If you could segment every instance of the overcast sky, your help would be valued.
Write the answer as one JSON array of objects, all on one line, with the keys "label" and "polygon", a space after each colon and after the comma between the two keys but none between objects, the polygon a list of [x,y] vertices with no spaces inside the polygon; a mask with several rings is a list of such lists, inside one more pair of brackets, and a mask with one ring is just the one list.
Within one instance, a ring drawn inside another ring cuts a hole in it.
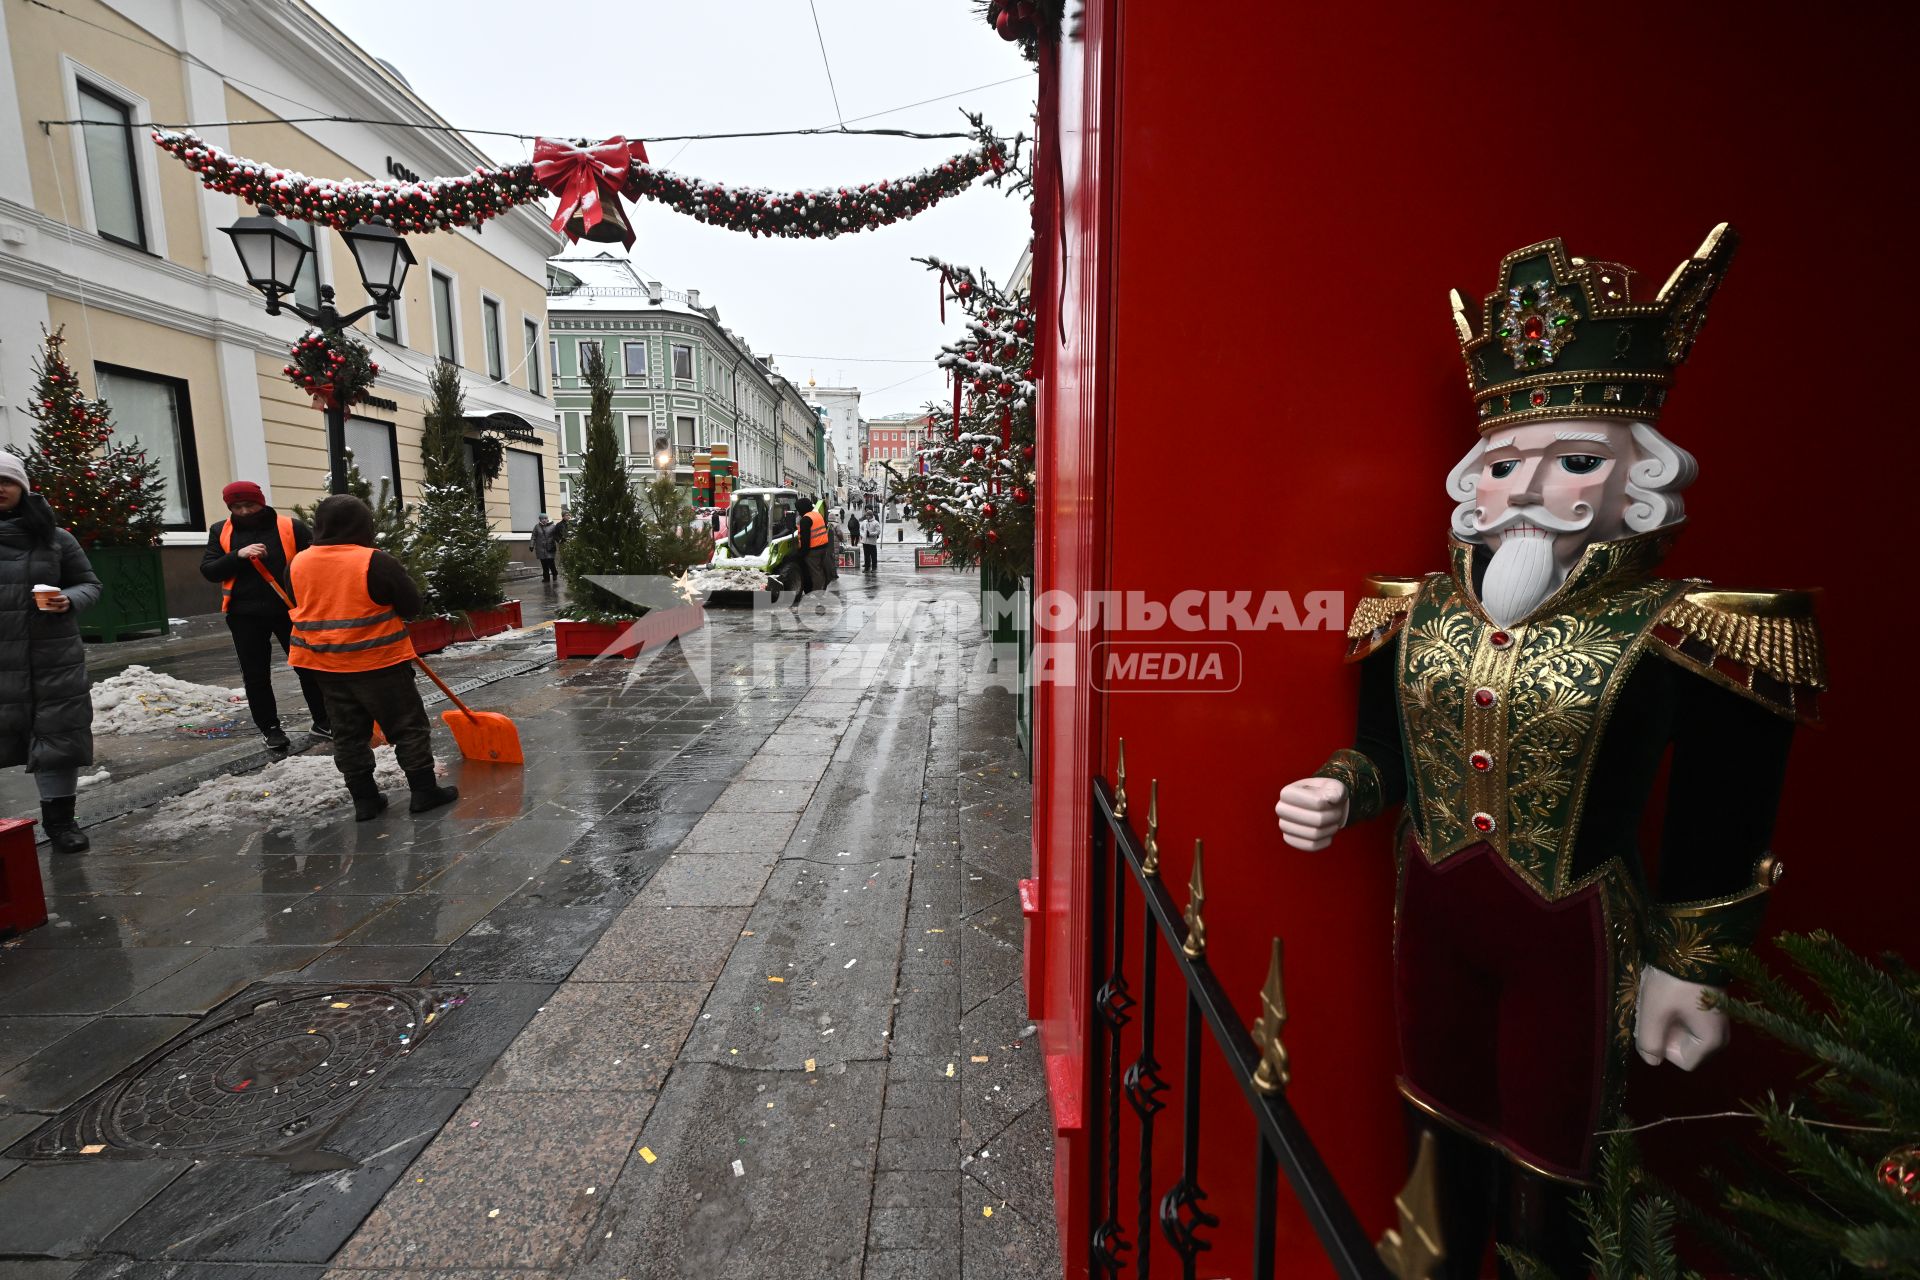
[{"label": "overcast sky", "polygon": [[[836,122],[935,131],[966,128],[959,108],[980,112],[1002,133],[1030,132],[1036,84],[1029,64],[979,20],[969,0],[814,0],[838,98],[837,110],[807,0],[593,0],[535,5],[497,0],[310,0],[365,50],[395,65],[428,103],[453,125],[539,135],[644,138],[654,164],[711,180],[796,189],[904,176],[965,148],[965,141],[851,137],[811,137],[652,143],[665,135],[830,126]],[[638,237],[631,255],[644,276],[676,289],[694,288],[758,354],[776,353],[781,370],[798,383],[860,386],[865,416],[917,409],[943,386],[931,363],[944,336],[959,331],[956,307],[940,325],[935,280],[913,257],[933,254],[1006,277],[1030,234],[1026,205],[978,185],[908,222],[830,240],[767,240],[699,224],[649,200],[630,208]],[[499,161],[524,159],[531,145],[508,138],[473,138]],[[959,96],[905,110],[906,105],[957,92]]]}]

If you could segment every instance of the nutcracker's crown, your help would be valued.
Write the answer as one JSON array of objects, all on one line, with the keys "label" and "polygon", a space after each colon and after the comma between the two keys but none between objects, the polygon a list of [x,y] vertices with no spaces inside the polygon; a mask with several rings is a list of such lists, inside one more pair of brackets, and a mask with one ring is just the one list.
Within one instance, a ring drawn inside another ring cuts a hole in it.
[{"label": "nutcracker's crown", "polygon": [[1476,316],[1457,289],[1451,295],[1453,314],[1482,431],[1528,421],[1604,417],[1657,421],[1675,368],[1686,359],[1740,239],[1725,222],[1714,228],[1696,253],[1678,266],[1652,300],[1634,298],[1634,271],[1618,263],[1569,257],[1557,237],[1507,254],[1500,264],[1499,288],[1483,297]]}]

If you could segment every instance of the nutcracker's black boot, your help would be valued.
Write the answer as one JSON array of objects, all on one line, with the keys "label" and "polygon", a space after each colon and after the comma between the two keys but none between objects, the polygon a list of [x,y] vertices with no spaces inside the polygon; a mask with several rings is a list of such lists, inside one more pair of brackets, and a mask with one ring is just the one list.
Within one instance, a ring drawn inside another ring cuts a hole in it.
[{"label": "nutcracker's black boot", "polygon": [[1423,1137],[1430,1135],[1434,1148],[1436,1181],[1439,1204],[1439,1242],[1446,1256],[1433,1275],[1435,1280],[1480,1280],[1482,1262],[1493,1230],[1499,1156],[1493,1151],[1408,1104],[1407,1108],[1408,1167],[1411,1171],[1419,1157]]},{"label": "nutcracker's black boot", "polygon": [[[1585,1260],[1587,1239],[1574,1203],[1580,1189],[1502,1161],[1501,1176],[1502,1185],[1495,1237],[1499,1243],[1528,1254],[1545,1265],[1547,1272],[1560,1280],[1585,1280],[1592,1273]],[[1510,1280],[1514,1273],[1503,1264],[1499,1272],[1504,1280]]]},{"label": "nutcracker's black boot", "polygon": [[439,785],[434,770],[430,767],[425,769],[405,771],[412,795],[409,807],[411,813],[421,813],[453,802],[459,795],[457,787]]},{"label": "nutcracker's black boot", "polygon": [[355,819],[359,821],[371,820],[387,808],[388,802],[378,785],[372,772],[345,776],[344,782],[353,799]]},{"label": "nutcracker's black boot", "polygon": [[43,799],[41,803],[42,825],[53,851],[63,853],[75,853],[87,851],[90,847],[90,840],[75,824],[75,797],[69,796],[53,799]]}]

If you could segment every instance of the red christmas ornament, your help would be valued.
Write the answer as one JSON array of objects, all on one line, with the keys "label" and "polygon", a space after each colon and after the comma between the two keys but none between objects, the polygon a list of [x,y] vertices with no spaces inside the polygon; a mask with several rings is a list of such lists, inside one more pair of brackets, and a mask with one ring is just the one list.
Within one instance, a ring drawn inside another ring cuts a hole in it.
[{"label": "red christmas ornament", "polygon": [[1024,445],[1021,450],[1021,457],[1024,462],[1031,463],[1035,456],[1035,450],[1033,445]]},{"label": "red christmas ornament", "polygon": [[1000,536],[996,530],[990,528],[986,531],[985,536],[986,541],[992,544],[997,544],[1000,540]]},{"label": "red christmas ornament", "polygon": [[1016,503],[1024,505],[1030,501],[1031,497],[1030,491],[1025,486],[1016,486],[1013,490],[1013,496]]},{"label": "red christmas ornament", "polygon": [[983,446],[976,445],[972,448],[971,453],[973,458],[976,462],[985,460],[986,452]]},{"label": "red christmas ornament", "polygon": [[1010,382],[1001,382],[998,386],[997,390],[999,395],[1003,397],[1009,397],[1013,395],[1015,388]]},{"label": "red christmas ornament", "polygon": [[980,509],[980,513],[983,518],[990,520],[995,516],[996,512],[995,507],[990,503],[983,503]]},{"label": "red christmas ornament", "polygon": [[961,280],[956,284],[955,289],[956,294],[963,298],[970,296],[973,291],[973,286],[969,281]]}]

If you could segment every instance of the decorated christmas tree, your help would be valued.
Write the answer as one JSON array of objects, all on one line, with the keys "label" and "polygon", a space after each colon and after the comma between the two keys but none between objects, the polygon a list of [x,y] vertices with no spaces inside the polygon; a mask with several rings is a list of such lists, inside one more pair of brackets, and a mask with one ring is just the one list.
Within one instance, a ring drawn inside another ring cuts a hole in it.
[{"label": "decorated christmas tree", "polygon": [[166,498],[158,464],[136,446],[116,442],[108,403],[82,395],[77,378],[64,357],[62,332],[44,333],[44,346],[36,366],[36,383],[27,411],[35,423],[31,448],[22,460],[33,487],[52,507],[56,520],[86,547],[137,547],[157,544],[162,527]]},{"label": "decorated christmas tree", "polygon": [[465,408],[459,370],[452,362],[438,362],[429,377],[429,399],[421,441],[424,474],[422,494],[409,538],[409,558],[423,582],[430,610],[444,615],[497,605],[502,601],[505,572],[511,555],[494,537],[478,500],[464,440]]},{"label": "decorated christmas tree", "polygon": [[566,579],[574,619],[609,620],[634,617],[636,606],[589,581],[593,576],[643,574],[651,571],[647,564],[644,522],[636,496],[627,478],[612,405],[613,391],[599,343],[582,343],[584,377],[590,392],[590,408],[586,425],[586,451],[579,484],[570,507],[570,534],[561,549],[561,567]]},{"label": "decorated christmas tree", "polygon": [[[924,470],[912,478],[911,495],[918,521],[947,551],[950,563],[961,566],[984,565],[1004,576],[1030,577],[1033,567],[1034,511],[1038,481],[1035,448],[1034,320],[1030,295],[1006,293],[985,276],[933,259],[919,259],[941,274],[943,294],[957,300],[969,316],[964,339],[944,347],[937,362],[954,380],[948,437],[920,452]],[[946,417],[949,406],[931,405],[929,412]]]}]

